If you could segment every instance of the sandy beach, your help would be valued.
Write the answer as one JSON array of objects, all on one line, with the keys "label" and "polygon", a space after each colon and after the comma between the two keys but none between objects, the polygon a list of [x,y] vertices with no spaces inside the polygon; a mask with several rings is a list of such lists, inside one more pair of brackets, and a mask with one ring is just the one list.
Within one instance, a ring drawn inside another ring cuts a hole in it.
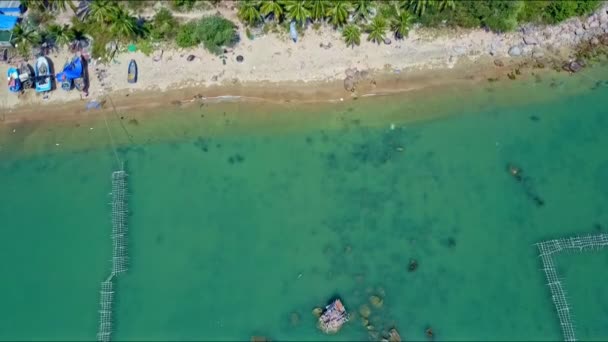
[{"label": "sandy beach", "polygon": [[[219,96],[239,96],[287,101],[324,101],[344,99],[374,92],[404,91],[464,77],[482,79],[507,75],[515,66],[531,60],[549,59],[566,60],[573,58],[573,46],[608,32],[608,5],[587,18],[575,18],[556,26],[523,28],[516,32],[501,34],[480,30],[444,29],[440,30],[414,29],[405,40],[395,40],[392,36],[390,44],[375,44],[362,39],[361,46],[350,48],[346,47],[339,32],[329,27],[322,27],[316,31],[310,26],[295,44],[285,34],[267,34],[248,39],[243,26],[239,27],[240,42],[226,53],[226,63],[201,47],[194,49],[169,49],[160,47],[149,57],[138,51],[118,53],[114,60],[104,66],[93,59],[88,66],[90,83],[89,96],[85,98],[77,91],[66,92],[60,89],[51,92],[46,100],[32,90],[20,95],[9,93],[6,86],[0,89],[4,121],[18,120],[21,115],[32,119],[79,108],[83,110],[89,100],[103,100],[109,95],[117,105],[160,106],[191,99],[206,99]],[[345,91],[344,79],[355,70],[362,71],[364,76],[354,92]],[[127,66],[131,59],[137,60],[140,77],[135,85],[127,83]],[[59,51],[49,55],[57,70],[72,55],[66,51]],[[236,11],[230,6],[218,8],[222,15],[236,22]],[[188,19],[216,13],[216,11],[187,13]],[[0,66],[0,72],[6,74],[7,64]],[[240,55],[245,58],[240,64],[235,58]],[[97,73],[105,74],[103,78],[96,78]],[[189,55],[195,56],[194,60],[187,61]]]}]

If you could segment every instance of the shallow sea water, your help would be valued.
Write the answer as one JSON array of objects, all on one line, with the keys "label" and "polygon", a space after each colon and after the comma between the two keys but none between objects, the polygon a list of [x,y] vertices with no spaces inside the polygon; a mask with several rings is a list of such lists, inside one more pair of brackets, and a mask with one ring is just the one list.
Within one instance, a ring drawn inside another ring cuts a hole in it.
[{"label": "shallow sea water", "polygon": [[[191,112],[129,126],[134,143],[120,144],[118,152],[130,175],[129,272],[117,278],[113,337],[118,340],[247,340],[255,334],[278,340],[368,340],[369,334],[357,312],[372,294],[383,297],[382,308],[371,307],[370,323],[380,332],[395,326],[406,340],[423,340],[425,328],[432,327],[436,340],[558,340],[562,336],[534,243],[548,239],[608,231],[608,134],[608,72],[600,68],[584,75],[518,83],[450,94],[417,103],[403,96],[358,100],[360,105],[334,104],[312,119],[298,119],[308,113],[295,110],[261,122],[247,119],[248,105],[231,105],[205,118]],[[117,165],[100,123],[91,143],[81,139],[87,127],[52,129],[37,127],[4,139],[0,157],[0,273],[0,340],[92,340],[98,330],[99,284],[109,274],[111,253],[109,205],[110,174]],[[607,340],[608,295],[603,287],[608,256],[608,250],[585,254],[562,254],[556,260],[570,298],[580,339]],[[311,310],[338,295],[352,314],[351,320],[338,335],[328,337],[317,331]],[[54,140],[71,136],[87,148],[55,148]],[[411,112],[450,111],[428,120],[411,120]],[[519,183],[506,171],[510,162],[522,168],[526,182]],[[127,141],[115,119],[110,123],[116,140]],[[166,139],[149,138],[162,126]],[[410,259],[418,260],[418,269],[408,272]],[[535,196],[545,202],[541,207],[534,200]]]}]

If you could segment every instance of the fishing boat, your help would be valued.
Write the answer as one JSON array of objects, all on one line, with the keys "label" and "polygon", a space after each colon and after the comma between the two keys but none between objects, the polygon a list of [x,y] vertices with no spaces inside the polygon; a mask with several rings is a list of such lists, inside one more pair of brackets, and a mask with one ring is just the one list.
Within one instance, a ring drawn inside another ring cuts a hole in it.
[{"label": "fishing boat", "polygon": [[43,92],[50,91],[52,86],[51,81],[52,81],[51,74],[50,66],[46,57],[41,56],[36,60],[35,71],[35,77],[36,75],[35,84],[36,92]]},{"label": "fishing boat", "polygon": [[77,55],[70,61],[65,64],[62,72],[58,73],[56,76],[57,82],[61,82],[62,88],[67,91],[70,91],[75,84],[77,89],[84,88],[83,69],[81,57]]},{"label": "fishing boat", "polygon": [[128,82],[131,83],[135,83],[137,82],[138,72],[137,64],[136,64],[135,60],[132,59],[129,64],[128,69]]},{"label": "fishing boat", "polygon": [[34,77],[35,79],[33,70],[29,64],[23,61],[19,67],[19,78],[21,82],[23,90],[28,89],[33,87]]},{"label": "fishing boat", "polygon": [[21,91],[22,87],[22,85],[21,81],[19,77],[19,72],[18,68],[10,67],[7,72],[8,82],[9,91],[16,93]]}]

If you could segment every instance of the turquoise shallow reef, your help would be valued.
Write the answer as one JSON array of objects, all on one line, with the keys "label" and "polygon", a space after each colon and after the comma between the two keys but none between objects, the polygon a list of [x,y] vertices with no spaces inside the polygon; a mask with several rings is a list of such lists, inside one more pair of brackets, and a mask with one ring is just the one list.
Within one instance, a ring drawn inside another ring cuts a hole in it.
[{"label": "turquoise shallow reef", "polygon": [[[129,271],[117,278],[113,337],[118,340],[247,340],[255,334],[277,340],[367,340],[370,333],[363,325],[359,310],[365,304],[372,310],[368,321],[378,333],[395,326],[406,340],[425,340],[425,329],[431,326],[437,340],[559,340],[561,332],[534,243],[548,239],[608,231],[608,71],[598,67],[575,77],[562,75],[515,82],[487,84],[471,89],[445,89],[436,93],[360,99],[313,109],[274,105],[266,109],[231,102],[150,117],[122,125],[112,117],[109,123],[130,177]],[[2,131],[0,158],[0,304],[0,340],[93,340],[98,330],[99,284],[110,272],[110,174],[117,166],[102,121],[85,125],[23,125]],[[608,340],[608,327],[602,320],[608,313],[607,250],[584,254],[563,254],[555,258],[570,298],[579,339]],[[338,295],[352,314],[350,322],[337,334],[327,338],[318,330],[311,310]],[[508,164],[519,166],[526,181],[518,182],[508,171]],[[381,306],[368,304],[371,295],[383,298]],[[412,258],[419,264],[415,271],[408,270]]]}]

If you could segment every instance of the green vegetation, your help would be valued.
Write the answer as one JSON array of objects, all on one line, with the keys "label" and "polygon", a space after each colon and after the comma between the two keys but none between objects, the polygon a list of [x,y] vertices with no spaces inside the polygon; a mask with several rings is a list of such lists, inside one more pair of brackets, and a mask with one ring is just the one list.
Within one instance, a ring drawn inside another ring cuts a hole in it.
[{"label": "green vegetation", "polygon": [[344,39],[347,46],[349,46],[353,47],[356,45],[360,45],[360,40],[361,32],[358,26],[354,25],[355,24],[350,24],[345,27],[342,33]]},{"label": "green vegetation", "polygon": [[[310,23],[317,32],[326,22],[341,31],[346,45],[353,47],[360,44],[362,31],[367,34],[367,40],[379,43],[383,41],[389,29],[397,39],[405,38],[414,24],[429,27],[458,26],[467,28],[482,27],[499,32],[512,30],[525,23],[557,23],[574,16],[582,16],[596,9],[601,0],[357,0],[240,0],[237,4],[237,16],[246,26],[246,34],[251,40],[253,28],[263,25],[262,32],[280,33],[284,28],[288,33],[290,21],[298,22],[297,29],[302,36]],[[32,47],[44,42],[56,47],[66,46],[74,40],[86,36],[92,38],[93,57],[107,58],[109,53],[105,47],[136,42],[144,50],[151,52],[159,43],[175,44],[180,47],[191,47],[202,44],[212,53],[221,53],[221,46],[230,46],[238,40],[235,24],[220,16],[210,16],[187,22],[181,22],[174,16],[175,11],[183,12],[202,9],[209,9],[218,4],[221,0],[170,0],[162,2],[154,0],[91,0],[81,20],[75,17],[70,25],[58,25],[53,22],[60,12],[76,10],[74,0],[22,0],[23,4],[28,8],[27,20],[16,28],[13,40],[23,54],[27,54]],[[134,13],[146,13],[159,4],[163,4],[151,18],[136,17]]]}]

